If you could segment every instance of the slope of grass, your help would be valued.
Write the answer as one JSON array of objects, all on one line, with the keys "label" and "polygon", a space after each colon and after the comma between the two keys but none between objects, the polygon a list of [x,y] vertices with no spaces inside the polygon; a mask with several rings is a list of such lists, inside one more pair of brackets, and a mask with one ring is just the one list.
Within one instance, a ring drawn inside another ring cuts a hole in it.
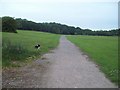
[{"label": "slope of grass", "polygon": [[68,36],[68,39],[76,45],[84,52],[88,54],[88,56],[98,64],[100,68],[112,82],[118,83],[118,38],[116,37],[99,36],[98,36]]},{"label": "slope of grass", "polygon": [[[18,30],[17,32],[19,33],[2,33],[2,40],[3,38],[2,45],[3,45],[2,48],[2,61],[3,61],[2,63],[3,67],[10,66],[15,66],[15,62],[17,61],[21,62],[31,58],[35,58],[38,57],[47,52],[51,49],[55,48],[58,44],[59,43],[59,39],[60,35],[51,34],[47,33],[40,32],[30,31],[24,31]],[[33,47],[37,44],[40,44],[41,46],[42,47],[38,50]]]}]

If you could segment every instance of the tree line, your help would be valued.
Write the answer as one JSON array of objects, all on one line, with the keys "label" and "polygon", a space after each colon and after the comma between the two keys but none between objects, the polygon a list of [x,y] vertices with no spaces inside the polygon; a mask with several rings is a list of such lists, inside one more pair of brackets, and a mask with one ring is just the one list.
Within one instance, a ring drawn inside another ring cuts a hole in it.
[{"label": "tree line", "polygon": [[5,17],[7,16],[3,17],[2,16],[3,31],[7,31],[8,32],[12,31],[17,32],[16,29],[24,30],[39,31],[53,33],[58,34],[73,35],[89,35],[104,36],[116,36],[118,35],[118,31],[120,30],[116,29],[107,31],[99,30],[101,31],[93,31],[89,29],[83,29],[79,27],[70,26],[63,24],[53,22],[51,23],[38,23],[31,21],[30,21],[26,19],[17,18],[15,19],[11,17]]}]

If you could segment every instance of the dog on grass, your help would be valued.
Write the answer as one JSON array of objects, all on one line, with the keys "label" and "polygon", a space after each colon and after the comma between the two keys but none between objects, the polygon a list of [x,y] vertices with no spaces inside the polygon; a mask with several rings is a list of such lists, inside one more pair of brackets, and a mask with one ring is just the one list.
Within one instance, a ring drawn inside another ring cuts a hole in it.
[{"label": "dog on grass", "polygon": [[35,49],[40,49],[40,44],[36,44],[38,45],[35,45]]}]

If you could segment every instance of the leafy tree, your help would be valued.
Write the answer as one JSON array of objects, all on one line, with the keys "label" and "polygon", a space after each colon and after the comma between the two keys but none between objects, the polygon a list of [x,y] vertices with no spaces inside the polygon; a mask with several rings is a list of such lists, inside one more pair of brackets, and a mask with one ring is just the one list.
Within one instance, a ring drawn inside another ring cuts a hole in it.
[{"label": "leafy tree", "polygon": [[16,32],[17,24],[15,19],[14,21],[14,18],[7,16],[3,17],[2,18],[2,31],[5,32],[10,32],[17,33],[17,30]]},{"label": "leafy tree", "polygon": [[117,36],[118,34],[118,29],[111,30],[107,31],[99,30],[101,31],[93,31],[89,29],[82,29],[78,27],[70,26],[58,23],[53,22],[49,23],[38,23],[30,21],[29,21],[26,19],[17,18],[16,20],[17,22],[17,29],[24,30],[30,30],[39,31],[53,33],[58,34],[73,35],[87,35],[102,36]]}]

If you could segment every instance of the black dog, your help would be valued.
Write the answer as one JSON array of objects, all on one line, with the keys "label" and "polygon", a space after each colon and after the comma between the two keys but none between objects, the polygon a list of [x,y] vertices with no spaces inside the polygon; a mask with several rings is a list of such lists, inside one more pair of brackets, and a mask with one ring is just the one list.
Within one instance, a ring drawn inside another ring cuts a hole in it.
[{"label": "black dog", "polygon": [[37,49],[41,48],[40,47],[40,44],[38,44],[34,47]]}]

